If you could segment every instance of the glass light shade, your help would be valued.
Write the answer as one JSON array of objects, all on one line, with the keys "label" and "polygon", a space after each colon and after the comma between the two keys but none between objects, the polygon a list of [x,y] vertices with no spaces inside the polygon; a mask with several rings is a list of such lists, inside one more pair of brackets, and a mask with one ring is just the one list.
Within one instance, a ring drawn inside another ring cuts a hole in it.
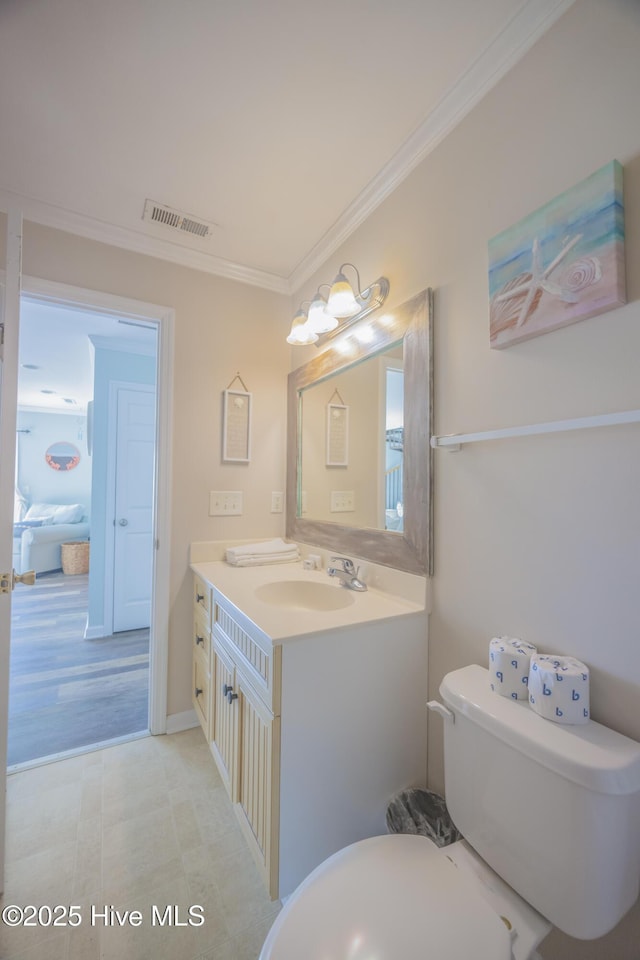
[{"label": "glass light shade", "polygon": [[342,318],[350,317],[360,312],[362,307],[355,297],[352,287],[343,273],[339,273],[336,277],[331,287],[327,305],[329,313],[337,317]]},{"label": "glass light shade", "polygon": [[318,340],[318,335],[310,328],[306,314],[300,309],[293,319],[290,332],[286,339],[289,344],[296,345],[306,345],[314,343]]},{"label": "glass light shade", "polygon": [[308,321],[310,329],[317,334],[321,334],[329,332],[335,329],[338,325],[338,319],[327,311],[327,303],[322,295],[318,292],[311,303],[308,313]]}]

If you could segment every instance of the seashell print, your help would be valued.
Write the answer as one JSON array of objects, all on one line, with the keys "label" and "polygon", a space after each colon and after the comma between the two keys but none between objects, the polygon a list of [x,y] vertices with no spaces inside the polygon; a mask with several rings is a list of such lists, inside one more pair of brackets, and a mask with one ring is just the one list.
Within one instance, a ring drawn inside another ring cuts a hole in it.
[{"label": "seashell print", "polygon": [[[530,318],[537,308],[543,292],[541,288],[537,289],[524,317],[520,315],[524,304],[528,297],[533,276],[531,273],[523,273],[513,278],[494,294],[490,302],[490,339],[495,340],[499,333],[511,327],[523,324]],[[512,290],[513,294],[509,295]]]},{"label": "seashell print", "polygon": [[600,261],[597,257],[584,257],[574,261],[568,265],[562,276],[560,283],[563,288],[575,293],[599,281],[602,276],[602,271]]}]

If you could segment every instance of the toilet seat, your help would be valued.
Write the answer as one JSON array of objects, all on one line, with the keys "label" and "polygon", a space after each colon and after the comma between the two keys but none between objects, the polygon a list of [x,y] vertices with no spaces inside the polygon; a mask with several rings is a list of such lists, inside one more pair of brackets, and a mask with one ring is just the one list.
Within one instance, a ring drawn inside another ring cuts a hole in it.
[{"label": "toilet seat", "polygon": [[479,893],[466,872],[461,870],[426,837],[402,834],[391,834],[362,840],[336,853],[313,871],[292,895],[277,918],[263,946],[259,960],[395,960],[470,960],[511,960],[511,936],[502,920]]}]

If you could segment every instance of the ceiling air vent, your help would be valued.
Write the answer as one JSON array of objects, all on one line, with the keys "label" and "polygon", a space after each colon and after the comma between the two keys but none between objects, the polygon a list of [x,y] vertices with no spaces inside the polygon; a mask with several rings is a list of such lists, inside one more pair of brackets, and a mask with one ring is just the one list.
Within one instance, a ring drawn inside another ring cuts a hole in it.
[{"label": "ceiling air vent", "polygon": [[147,199],[144,206],[143,221],[159,224],[168,228],[202,238],[208,238],[216,224],[199,219],[193,216]]}]

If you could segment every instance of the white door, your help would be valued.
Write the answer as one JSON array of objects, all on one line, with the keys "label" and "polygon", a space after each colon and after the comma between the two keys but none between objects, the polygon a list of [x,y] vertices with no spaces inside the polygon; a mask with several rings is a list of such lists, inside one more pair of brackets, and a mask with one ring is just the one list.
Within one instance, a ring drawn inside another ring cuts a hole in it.
[{"label": "white door", "polygon": [[0,587],[0,673],[0,893],[4,887],[4,871],[8,710],[11,619],[11,607],[13,510],[15,486],[15,457],[18,351],[21,271],[22,213],[11,209],[8,214],[7,231],[6,264],[0,263],[6,280],[0,288],[0,573],[3,577],[4,587]]},{"label": "white door", "polygon": [[142,628],[150,626],[153,573],[153,537],[156,416],[155,387],[141,384],[139,388],[117,387],[115,490],[115,513],[113,599],[113,632]]}]

